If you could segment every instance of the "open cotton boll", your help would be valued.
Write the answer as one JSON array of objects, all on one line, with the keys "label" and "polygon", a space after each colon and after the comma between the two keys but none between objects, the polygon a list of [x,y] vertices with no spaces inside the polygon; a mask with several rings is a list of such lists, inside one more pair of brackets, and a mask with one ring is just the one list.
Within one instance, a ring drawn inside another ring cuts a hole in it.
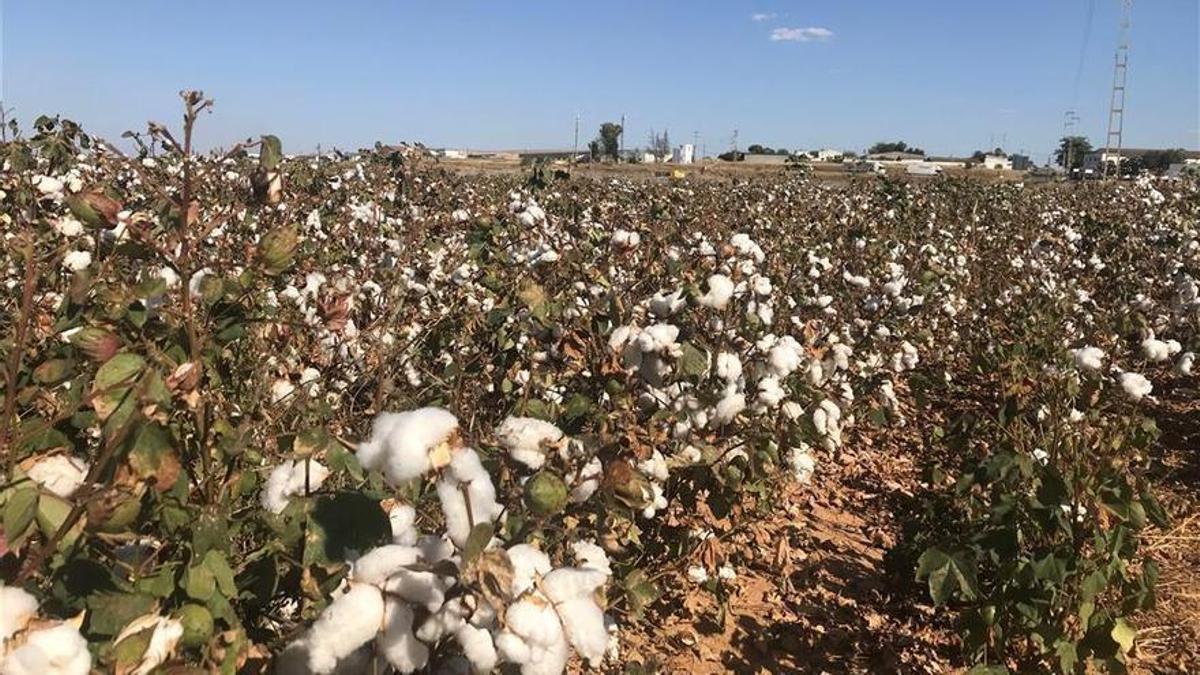
[{"label": "open cotton boll", "polygon": [[745,395],[740,393],[726,394],[716,405],[713,418],[718,424],[727,424],[733,420],[745,409],[746,405]]},{"label": "open cotton boll", "polygon": [[411,673],[426,666],[430,650],[413,633],[412,626],[414,617],[412,609],[406,603],[388,600],[384,617],[384,626],[376,641],[383,658],[400,673]]},{"label": "open cotton boll", "polygon": [[46,457],[40,460],[27,471],[28,478],[50,492],[62,498],[69,498],[82,485],[89,470],[89,464],[81,459],[67,455],[59,454]]},{"label": "open cotton boll", "polygon": [[553,567],[549,558],[544,552],[528,544],[517,544],[507,549],[507,555],[513,567],[512,594],[517,597],[533,587],[534,579],[549,573]]},{"label": "open cotton boll", "polygon": [[376,547],[353,562],[352,577],[355,582],[374,585],[380,587],[392,576],[421,560],[420,550],[415,547],[397,544]]},{"label": "open cotton boll", "polygon": [[61,623],[52,627],[33,631],[27,635],[24,644],[7,655],[0,663],[0,672],[4,675],[88,675],[91,669],[91,657],[86,641],[75,626],[67,623]]},{"label": "open cotton boll", "polygon": [[675,344],[679,335],[679,327],[664,323],[659,323],[650,326],[643,330],[637,337],[639,348],[646,353],[668,353]]},{"label": "open cotton boll", "polygon": [[573,472],[569,499],[572,504],[580,504],[585,502],[598,490],[603,473],[603,466],[599,457],[592,457],[577,474]]},{"label": "open cotton boll", "polygon": [[310,629],[305,640],[308,646],[308,666],[316,674],[329,673],[333,671],[338,662],[375,637],[381,626],[385,612],[383,596],[379,589],[367,584],[352,584],[348,592],[338,597],[324,610]]},{"label": "open cotton boll", "polygon": [[[437,491],[447,525],[447,532],[454,543],[461,548],[465,545],[473,525],[493,521],[504,510],[496,501],[494,484],[474,450],[466,448],[455,451],[447,472],[438,480]],[[461,491],[464,487],[469,496],[470,508],[469,514],[466,499]]]},{"label": "open cotton boll", "polygon": [[603,548],[591,541],[579,541],[573,543],[571,547],[573,555],[581,568],[595,570],[611,576],[612,572],[609,558]]},{"label": "open cotton boll", "polygon": [[651,299],[649,305],[651,313],[658,318],[666,318],[676,313],[686,305],[686,300],[682,290],[677,290],[668,294],[660,292],[655,294]]},{"label": "open cotton boll", "polygon": [[150,639],[136,668],[131,671],[132,675],[147,675],[172,656],[184,632],[183,623],[176,619],[154,615],[145,615],[126,626],[113,641],[116,645],[131,636],[152,628]]},{"label": "open cotton boll", "polygon": [[707,281],[708,291],[697,299],[699,304],[719,310],[724,310],[733,294],[734,288],[734,283],[728,276],[716,274],[709,277]]},{"label": "open cotton boll", "polygon": [[1129,372],[1120,373],[1119,379],[1120,385],[1129,399],[1135,402],[1150,394],[1152,390],[1152,385],[1149,380],[1140,374]]},{"label": "open cotton boll", "polygon": [[608,575],[599,570],[579,568],[561,568],[553,571],[543,579],[543,587],[547,595],[556,605],[570,643],[583,657],[596,664],[602,659],[608,641],[607,631],[604,625],[603,611],[595,602],[593,593],[607,581]]},{"label": "open cotton boll", "polygon": [[784,336],[771,347],[767,357],[769,370],[774,375],[781,378],[788,376],[800,366],[804,352],[802,347],[792,336]]},{"label": "open cotton boll", "polygon": [[1193,352],[1183,352],[1175,365],[1175,372],[1180,375],[1189,376],[1192,374],[1195,356]]},{"label": "open cotton boll", "polygon": [[638,463],[638,468],[641,472],[654,479],[661,482],[665,482],[669,477],[669,470],[664,456],[656,448],[650,457]]},{"label": "open cotton boll", "polygon": [[811,453],[811,448],[806,444],[802,444],[789,450],[788,459],[794,476],[799,483],[807,483],[810,479],[815,470],[815,459]]},{"label": "open cotton boll", "polygon": [[549,603],[538,599],[526,599],[511,605],[506,615],[507,629],[496,638],[496,646],[501,656],[507,661],[521,665],[521,675],[561,675],[569,658],[569,649],[561,624]]},{"label": "open cotton boll", "polygon": [[865,276],[855,275],[847,270],[843,272],[843,280],[855,288],[864,289],[870,286],[870,279]]},{"label": "open cotton boll", "polygon": [[90,266],[92,259],[91,253],[87,251],[70,251],[64,255],[61,264],[67,270],[76,272],[85,269]]},{"label": "open cotton boll", "polygon": [[388,514],[393,538],[393,543],[411,546],[417,542],[419,534],[415,526],[416,513],[414,508],[407,504],[397,503],[391,507]]},{"label": "open cotton boll", "polygon": [[636,248],[640,243],[640,233],[629,231],[622,229],[616,229],[611,237],[611,241],[614,247],[629,249]]},{"label": "open cotton boll", "polygon": [[16,633],[24,628],[37,613],[38,603],[36,598],[21,588],[0,583],[0,605],[3,609],[0,613],[0,653],[3,653],[3,644]]},{"label": "open cotton boll", "polygon": [[768,408],[773,408],[779,405],[782,400],[787,397],[787,392],[781,386],[777,377],[768,376],[761,379],[758,383],[758,394],[757,401]]},{"label": "open cotton boll", "polygon": [[564,433],[554,424],[535,418],[510,416],[503,421],[496,430],[497,440],[509,453],[514,460],[534,470],[540,469],[544,464],[547,451],[563,439]]},{"label": "open cotton boll", "polygon": [[1141,346],[1142,354],[1145,359],[1151,362],[1159,362],[1167,360],[1171,355],[1170,348],[1166,342],[1150,337],[1142,341]]},{"label": "open cotton boll", "polygon": [[728,383],[736,382],[741,377],[743,370],[742,364],[739,358],[736,354],[728,352],[722,352],[717,355],[716,362],[716,373],[718,377]]},{"label": "open cotton boll", "polygon": [[269,475],[261,496],[261,502],[264,508],[275,514],[281,513],[287,506],[292,496],[303,493],[307,484],[309,490],[316,490],[330,474],[330,470],[314,459],[296,461],[289,460],[274,468]]},{"label": "open cotton boll", "polygon": [[498,661],[498,655],[490,632],[476,627],[470,624],[465,624],[456,632],[456,638],[463,652],[464,657],[469,661],[475,672],[486,673],[494,669]]},{"label": "open cotton boll", "polygon": [[1091,346],[1086,346],[1081,348],[1071,350],[1074,363],[1077,369],[1093,372],[1099,371],[1103,366],[1103,361],[1105,354],[1101,349]]},{"label": "open cotton boll", "polygon": [[394,486],[445,465],[450,448],[441,447],[452,442],[458,427],[458,419],[446,409],[428,407],[400,413],[382,413],[375,418],[370,438],[359,446],[357,457],[365,468],[382,471],[389,482]]},{"label": "open cotton boll", "polygon": [[644,518],[653,518],[657,511],[664,509],[669,505],[662,487],[658,482],[651,482],[649,488],[643,488],[643,495],[646,504],[641,513]]},{"label": "open cotton boll", "polygon": [[429,616],[415,633],[416,637],[423,642],[430,644],[437,642],[447,635],[451,635],[458,631],[467,621],[471,614],[471,609],[463,601],[469,596],[460,596],[449,600]]}]

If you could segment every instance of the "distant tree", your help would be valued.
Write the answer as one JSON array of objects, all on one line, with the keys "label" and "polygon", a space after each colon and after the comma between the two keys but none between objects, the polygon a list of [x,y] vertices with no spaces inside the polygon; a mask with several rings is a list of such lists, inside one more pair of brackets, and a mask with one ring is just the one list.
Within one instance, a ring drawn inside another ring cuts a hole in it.
[{"label": "distant tree", "polygon": [[877,142],[868,150],[868,154],[872,154],[894,152],[904,152],[921,155],[926,154],[922,149],[908,146],[906,142],[902,141],[896,141],[894,142]]},{"label": "distant tree", "polygon": [[1177,149],[1160,150],[1152,151],[1145,154],[1142,158],[1143,167],[1147,170],[1157,172],[1162,172],[1167,170],[1171,164],[1180,163],[1184,161],[1186,155],[1183,149],[1175,148]]},{"label": "distant tree", "polygon": [[[1079,136],[1062,137],[1058,148],[1055,152],[1055,163],[1070,170],[1082,167],[1085,156],[1093,151],[1092,145],[1086,137]],[[1068,167],[1068,157],[1070,162]]]},{"label": "distant tree", "polygon": [[752,144],[747,148],[747,152],[751,154],[768,154],[771,152],[770,148],[766,148],[759,144]]},{"label": "distant tree", "polygon": [[731,151],[733,150],[718,155],[718,159],[724,161],[744,161],[745,157],[745,153],[738,151]]},{"label": "distant tree", "polygon": [[[779,148],[774,151],[774,154],[778,155],[789,156],[793,154],[791,151],[785,148]],[[768,151],[770,150],[768,147]]]},{"label": "distant tree", "polygon": [[[593,142],[599,144],[600,154],[613,160],[617,160],[619,156],[620,142],[620,137],[623,130],[620,124],[609,122],[605,122],[600,126],[598,138]],[[593,155],[597,154],[593,149]]]},{"label": "distant tree", "polygon": [[651,128],[648,141],[648,151],[659,158],[665,158],[671,154],[671,147],[669,139],[668,131],[664,130],[663,134],[658,134]]}]

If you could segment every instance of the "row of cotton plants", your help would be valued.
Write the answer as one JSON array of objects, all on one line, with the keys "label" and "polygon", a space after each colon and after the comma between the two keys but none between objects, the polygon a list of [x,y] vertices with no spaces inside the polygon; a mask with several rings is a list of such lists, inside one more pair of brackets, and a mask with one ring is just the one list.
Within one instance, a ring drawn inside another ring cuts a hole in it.
[{"label": "row of cotton plants", "polygon": [[[743,496],[820,490],[836,468],[905,426],[929,432],[928,390],[951,395],[1010,362],[1013,346],[1027,346],[1050,379],[1102,392],[1044,413],[1096,421],[1125,405],[1152,415],[1159,396],[1191,380],[1200,313],[1195,184],[1147,182],[1076,191],[1015,185],[864,183],[830,186],[788,176],[725,183],[458,176],[411,148],[289,158],[272,136],[207,156],[184,153],[179,133],[154,124],[122,151],[49,117],[4,147],[2,210],[3,458],[4,593],[24,609],[0,637],[0,672],[137,671],[185,662],[228,672],[408,672],[444,666],[454,671],[548,673],[623,663],[621,632],[672,606],[680,591],[713,579],[735,584],[743,561],[734,550],[704,561],[694,554]],[[212,103],[187,92],[185,123],[190,127]],[[1036,313],[1039,335],[1021,322]]]}]

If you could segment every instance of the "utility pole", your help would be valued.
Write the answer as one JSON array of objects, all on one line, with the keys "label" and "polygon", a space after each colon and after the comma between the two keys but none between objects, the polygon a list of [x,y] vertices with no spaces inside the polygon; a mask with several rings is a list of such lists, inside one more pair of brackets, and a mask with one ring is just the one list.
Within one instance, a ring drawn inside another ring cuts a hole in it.
[{"label": "utility pole", "polygon": [[738,129],[734,129],[732,137],[732,151],[736,154],[738,151]]},{"label": "utility pole", "polygon": [[1069,178],[1073,167],[1073,160],[1074,144],[1072,141],[1073,136],[1071,132],[1074,126],[1080,119],[1074,110],[1069,110],[1065,112],[1063,138],[1066,139],[1066,147],[1064,155],[1064,168],[1066,171]]},{"label": "utility pole", "polygon": [[1116,175],[1120,177],[1120,166],[1123,137],[1123,118],[1125,103],[1126,82],[1129,50],[1129,31],[1132,0],[1121,0],[1122,12],[1119,43],[1114,58],[1114,72],[1110,103],[1108,127],[1104,156],[1103,177],[1107,178],[1109,173],[1110,154],[1116,168]]},{"label": "utility pole", "polygon": [[625,149],[624,143],[626,120],[625,114],[622,114],[621,119],[621,131],[619,135],[619,153],[618,162],[620,161],[620,157],[623,157]]},{"label": "utility pole", "polygon": [[580,117],[578,113],[575,117],[574,136],[574,142],[571,162],[573,166],[577,160],[578,150]]}]

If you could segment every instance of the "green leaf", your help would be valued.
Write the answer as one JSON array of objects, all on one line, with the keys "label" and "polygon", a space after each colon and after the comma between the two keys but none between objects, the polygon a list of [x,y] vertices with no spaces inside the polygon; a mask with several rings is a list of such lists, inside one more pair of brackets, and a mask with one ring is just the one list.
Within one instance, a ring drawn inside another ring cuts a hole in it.
[{"label": "green leaf", "polygon": [[463,551],[463,556],[464,566],[472,562],[480,555],[494,536],[494,525],[490,522],[483,522],[475,525],[472,529],[465,544]]},{"label": "green leaf", "polygon": [[165,598],[171,595],[176,589],[176,580],[175,575],[177,567],[177,563],[166,563],[157,569],[153,574],[145,576],[135,582],[135,589],[146,594],[161,598]]},{"label": "green leaf", "polygon": [[1078,657],[1076,643],[1066,640],[1060,640],[1055,643],[1055,653],[1059,661],[1060,671],[1064,673],[1070,673],[1074,672],[1078,663]]},{"label": "green leaf", "polygon": [[925,551],[918,560],[917,579],[927,579],[931,597],[935,604],[943,604],[957,592],[966,600],[972,600],[977,596],[974,567],[966,562],[960,554],[949,554],[935,547]]},{"label": "green leaf", "polygon": [[211,569],[202,561],[188,567],[185,573],[183,583],[184,589],[188,596],[197,600],[204,601],[210,600],[217,589],[216,579]]},{"label": "green leaf", "polygon": [[17,547],[28,533],[37,513],[39,491],[30,483],[17,488],[8,493],[5,505],[3,524],[8,547]]},{"label": "green leaf", "polygon": [[967,671],[967,675],[1007,675],[1009,672],[1006,667],[998,665],[978,664]]},{"label": "green leaf", "polygon": [[166,429],[155,423],[147,423],[139,427],[128,454],[128,462],[134,474],[143,480],[150,482],[160,493],[170,489],[178,478],[182,468],[173,443]]},{"label": "green leaf", "polygon": [[340,492],[332,495],[322,495],[316,500],[309,517],[309,524],[304,551],[304,564],[338,562],[346,560],[348,554],[352,552],[362,553],[390,541],[391,537],[390,521],[378,502],[358,492]]},{"label": "green leaf", "polygon": [[1122,617],[1117,619],[1114,623],[1110,633],[1113,640],[1120,646],[1122,653],[1127,654],[1132,650],[1137,633],[1137,630]]},{"label": "green leaf", "polygon": [[135,380],[146,365],[144,359],[140,355],[129,353],[119,353],[107,361],[98,369],[92,387],[94,408],[101,421],[113,420],[113,428],[120,428],[136,408],[137,402],[132,390]]},{"label": "green leaf", "polygon": [[678,360],[680,370],[684,375],[696,377],[702,376],[709,369],[709,358],[707,353],[689,342],[684,342],[681,346],[681,354]]},{"label": "green leaf", "polygon": [[274,135],[265,135],[261,137],[261,144],[259,158],[259,165],[268,170],[273,170],[277,169],[283,158],[281,139]]},{"label": "green leaf", "polygon": [[215,550],[210,550],[205,555],[203,561],[204,566],[210,571],[216,583],[217,589],[228,598],[237,598],[237,589],[234,578],[234,574],[224,554]]},{"label": "green leaf", "polygon": [[630,609],[634,616],[640,618],[648,606],[660,597],[660,591],[654,582],[640,569],[634,569],[627,574],[623,580],[623,585]]},{"label": "green leaf", "polygon": [[87,599],[88,615],[88,631],[97,635],[108,636],[116,635],[127,625],[137,618],[152,611],[156,604],[155,598],[146,594],[138,593],[104,592],[92,595]]}]

